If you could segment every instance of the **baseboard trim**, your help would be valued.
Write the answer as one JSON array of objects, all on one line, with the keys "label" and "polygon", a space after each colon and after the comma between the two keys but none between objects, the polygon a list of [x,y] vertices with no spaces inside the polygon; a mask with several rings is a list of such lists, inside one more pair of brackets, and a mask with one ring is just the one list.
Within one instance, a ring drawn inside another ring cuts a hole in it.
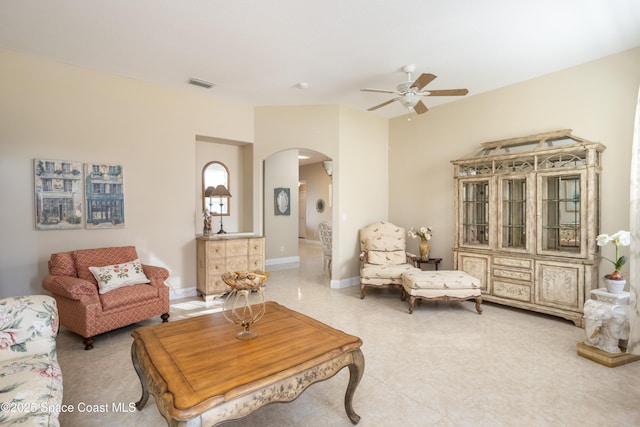
[{"label": "baseboard trim", "polygon": [[196,287],[188,287],[190,288],[186,288],[170,289],[170,294],[169,296],[170,300],[174,300],[186,298],[193,297],[197,296],[197,291]]},{"label": "baseboard trim", "polygon": [[360,278],[361,277],[358,276],[354,277],[337,280],[333,280],[333,278],[330,282],[330,287],[333,289],[338,289],[345,288],[358,285],[360,284]]},{"label": "baseboard trim", "polygon": [[300,258],[299,256],[296,256],[292,257],[288,257],[269,259],[266,260],[265,263],[266,266],[283,264],[300,263]]}]

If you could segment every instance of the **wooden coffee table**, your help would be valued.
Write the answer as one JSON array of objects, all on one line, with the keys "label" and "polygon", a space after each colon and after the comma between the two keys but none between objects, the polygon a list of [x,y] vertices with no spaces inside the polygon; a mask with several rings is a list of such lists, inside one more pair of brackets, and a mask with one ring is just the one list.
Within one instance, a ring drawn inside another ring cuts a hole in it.
[{"label": "wooden coffee table", "polygon": [[345,396],[345,411],[354,425],[361,419],[352,408],[353,395],[364,371],[364,357],[360,349],[362,342],[358,337],[352,336],[274,302],[267,302],[265,316],[250,328],[259,333],[256,339],[245,341],[234,338],[242,328],[224,319],[222,312],[173,322],[138,328],[131,333],[134,338],[131,351],[133,364],[142,384],[142,397],[135,405],[140,411],[147,402],[150,393],[154,395],[159,410],[170,426],[213,425],[226,421],[241,418],[270,403],[292,401],[312,384],[332,377],[345,366],[349,366],[350,376]]}]

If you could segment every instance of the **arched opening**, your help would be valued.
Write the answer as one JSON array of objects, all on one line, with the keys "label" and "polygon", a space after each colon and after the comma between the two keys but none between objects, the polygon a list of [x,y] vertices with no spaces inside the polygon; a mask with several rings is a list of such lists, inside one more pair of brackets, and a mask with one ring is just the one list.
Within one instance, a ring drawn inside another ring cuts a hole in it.
[{"label": "arched opening", "polygon": [[[322,268],[323,264],[319,227],[323,222],[331,224],[333,215],[333,200],[331,159],[326,155],[316,151],[301,148],[284,150],[271,155],[264,160],[263,170],[264,176],[263,183],[264,219],[263,228],[266,239],[265,253],[268,266],[273,266],[305,262],[300,258],[309,254],[320,258],[318,274],[324,274],[328,280],[331,272]],[[300,248],[309,245],[314,245],[316,250],[305,251]]]}]

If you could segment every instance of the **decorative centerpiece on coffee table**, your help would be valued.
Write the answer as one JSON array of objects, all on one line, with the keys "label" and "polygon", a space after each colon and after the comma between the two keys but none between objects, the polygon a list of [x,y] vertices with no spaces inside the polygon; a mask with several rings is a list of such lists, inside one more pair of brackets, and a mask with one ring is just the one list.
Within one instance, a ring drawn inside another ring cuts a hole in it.
[{"label": "decorative centerpiece on coffee table", "polygon": [[[269,272],[257,271],[237,271],[227,272],[222,275],[222,280],[233,289],[226,297],[223,306],[223,316],[230,322],[241,325],[244,329],[236,335],[236,338],[243,340],[249,340],[258,336],[257,332],[249,330],[250,326],[262,318],[265,312],[264,283],[269,276]],[[254,291],[258,298],[258,303],[253,306],[250,302],[250,297]]]}]

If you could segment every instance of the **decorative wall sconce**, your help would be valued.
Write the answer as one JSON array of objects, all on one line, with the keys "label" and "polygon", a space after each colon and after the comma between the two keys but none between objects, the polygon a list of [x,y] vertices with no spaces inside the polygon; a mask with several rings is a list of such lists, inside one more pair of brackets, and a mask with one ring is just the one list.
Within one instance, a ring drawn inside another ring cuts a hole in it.
[{"label": "decorative wall sconce", "polygon": [[332,161],[330,160],[326,160],[322,162],[322,166],[323,166],[325,171],[329,177],[332,177],[333,171],[332,165]]}]

